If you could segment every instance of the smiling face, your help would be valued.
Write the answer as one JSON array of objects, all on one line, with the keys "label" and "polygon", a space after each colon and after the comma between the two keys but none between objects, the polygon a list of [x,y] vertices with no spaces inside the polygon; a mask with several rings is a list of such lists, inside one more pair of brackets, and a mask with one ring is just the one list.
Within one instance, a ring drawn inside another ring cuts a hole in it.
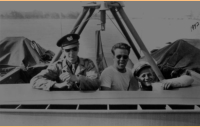
[{"label": "smiling face", "polygon": [[114,59],[114,65],[113,66],[119,70],[124,70],[127,64],[128,60],[129,56],[128,58],[129,54],[128,50],[124,49],[120,49],[118,48],[114,50],[113,61]]},{"label": "smiling face", "polygon": [[152,89],[152,83],[156,82],[156,78],[154,74],[152,69],[150,68],[152,67],[146,67],[141,70],[140,71],[137,78],[138,78],[139,82],[141,86],[140,86],[142,90],[149,91],[153,90]]},{"label": "smiling face", "polygon": [[63,52],[66,57],[67,61],[68,61],[73,64],[74,63],[77,61],[78,56],[79,46],[74,46],[76,47],[73,47],[69,49],[63,49]]},{"label": "smiling face", "polygon": [[152,69],[150,67],[142,69],[139,73],[139,79],[144,82],[150,82],[150,83],[154,82],[154,75]]}]

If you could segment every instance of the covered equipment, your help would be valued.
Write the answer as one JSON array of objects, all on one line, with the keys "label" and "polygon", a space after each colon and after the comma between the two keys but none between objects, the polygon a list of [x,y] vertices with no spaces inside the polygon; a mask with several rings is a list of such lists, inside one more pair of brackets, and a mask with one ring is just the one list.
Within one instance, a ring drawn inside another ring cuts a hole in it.
[{"label": "covered equipment", "polygon": [[[3,79],[2,77],[8,73],[9,72],[17,68],[20,68],[17,70],[21,70],[26,76],[26,81],[24,82],[28,82],[31,77],[36,73],[42,69],[46,68],[48,64],[54,55],[55,54],[51,51],[43,48],[38,44],[34,41],[32,41],[24,37],[8,37],[0,41],[0,71],[1,77],[0,84]],[[35,72],[33,71],[38,70]],[[13,84],[12,80],[11,81]]]},{"label": "covered equipment", "polygon": [[157,50],[152,53],[152,57],[156,60],[157,64],[165,78],[170,78],[177,77],[186,72],[186,70],[192,70],[198,73],[200,73],[200,40],[198,39],[179,39],[172,43],[169,43],[169,45]]}]

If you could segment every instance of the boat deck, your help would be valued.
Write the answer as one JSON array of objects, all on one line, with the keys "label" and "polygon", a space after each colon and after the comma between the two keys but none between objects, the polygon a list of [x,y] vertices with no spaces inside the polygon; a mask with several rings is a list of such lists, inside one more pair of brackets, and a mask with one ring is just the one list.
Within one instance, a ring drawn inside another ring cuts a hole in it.
[{"label": "boat deck", "polygon": [[0,121],[1,125],[66,125],[104,125],[200,125],[199,119],[200,117],[200,86],[198,81],[195,81],[191,87],[177,89],[173,90],[153,91],[89,91],[85,92],[77,91],[46,91],[34,89],[30,84],[0,84]]}]

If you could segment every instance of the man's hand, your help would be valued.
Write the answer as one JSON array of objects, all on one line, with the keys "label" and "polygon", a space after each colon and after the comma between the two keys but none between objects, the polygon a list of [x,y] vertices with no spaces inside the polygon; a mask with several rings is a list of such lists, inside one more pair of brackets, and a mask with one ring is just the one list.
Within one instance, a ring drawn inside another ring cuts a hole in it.
[{"label": "man's hand", "polygon": [[59,77],[61,80],[62,81],[67,81],[68,77],[68,72],[64,72],[66,73],[62,73]]},{"label": "man's hand", "polygon": [[167,90],[173,87],[174,84],[172,82],[165,80],[164,80],[161,82],[164,90]]},{"label": "man's hand", "polygon": [[79,82],[79,78],[75,75],[74,75],[69,72],[65,72],[63,73],[58,77],[63,81],[67,81],[67,82],[71,81],[75,82]]},{"label": "man's hand", "polygon": [[66,81],[79,82],[79,78],[77,76],[70,73],[66,73]]}]

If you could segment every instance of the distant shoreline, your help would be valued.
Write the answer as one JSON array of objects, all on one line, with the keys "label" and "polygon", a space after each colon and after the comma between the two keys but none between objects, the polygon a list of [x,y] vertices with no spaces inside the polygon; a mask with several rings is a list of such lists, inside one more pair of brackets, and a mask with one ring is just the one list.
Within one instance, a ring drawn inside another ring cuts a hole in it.
[{"label": "distant shoreline", "polygon": [[[47,12],[37,11],[23,12],[12,10],[11,11],[7,11],[0,14],[0,18],[3,19],[75,19],[79,16],[80,12],[69,12],[65,13],[51,12]],[[91,17],[93,18],[98,18],[100,17],[99,14],[96,14]]]},{"label": "distant shoreline", "polygon": [[[11,19],[13,20],[17,19],[15,20],[20,19],[25,19],[23,20],[32,19],[78,19],[76,18],[72,18],[68,17],[62,18],[44,18],[38,17],[40,18],[36,17],[23,18],[15,17],[1,17],[0,15],[0,19]],[[156,19],[171,20],[187,20],[185,19],[190,20],[195,20],[200,21],[200,19],[198,18],[169,18],[171,17],[167,18],[169,17],[164,18],[160,17],[157,17],[152,19]],[[150,17],[138,17],[136,18],[129,18],[132,19],[150,19]],[[94,20],[100,20],[100,17],[92,17],[89,19]],[[110,18],[112,19],[113,19],[115,18]],[[109,18],[105,18],[108,19],[109,19]]]},{"label": "distant shoreline", "polygon": [[[65,13],[51,12],[44,12],[35,10],[33,11],[28,12],[24,12],[12,10],[8,11],[7,11],[0,14],[0,19],[77,19],[80,13],[81,12],[69,12]],[[135,17],[131,17],[131,19],[140,19],[147,18],[164,19],[172,20],[174,19],[181,20],[185,19],[194,20],[199,20],[200,22],[200,17],[195,17],[192,15],[184,15],[186,16],[178,17],[147,17],[143,16]],[[93,19],[100,19],[100,13],[96,13],[90,18]],[[112,15],[110,18],[113,19]]]}]

